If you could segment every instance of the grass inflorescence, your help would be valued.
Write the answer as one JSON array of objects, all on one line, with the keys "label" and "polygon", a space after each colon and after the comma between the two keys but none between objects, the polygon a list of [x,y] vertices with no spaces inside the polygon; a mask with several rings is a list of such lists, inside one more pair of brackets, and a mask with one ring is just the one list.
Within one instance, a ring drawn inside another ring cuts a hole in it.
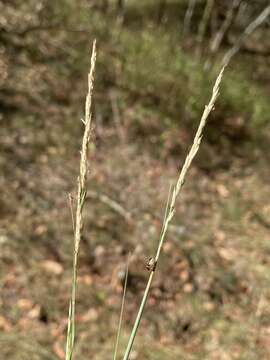
[{"label": "grass inflorescence", "polygon": [[75,313],[76,295],[77,279],[78,257],[83,225],[83,212],[87,191],[86,187],[88,166],[87,158],[89,142],[91,133],[91,129],[92,111],[91,113],[94,79],[94,75],[96,59],[96,43],[94,40],[92,51],[90,71],[88,75],[88,91],[85,104],[85,119],[83,120],[84,126],[84,133],[82,142],[80,164],[80,168],[78,180],[77,203],[74,230],[74,244],[73,267],[72,288],[71,297],[69,309],[68,325],[66,347],[66,360],[71,360],[73,355],[75,332]]}]

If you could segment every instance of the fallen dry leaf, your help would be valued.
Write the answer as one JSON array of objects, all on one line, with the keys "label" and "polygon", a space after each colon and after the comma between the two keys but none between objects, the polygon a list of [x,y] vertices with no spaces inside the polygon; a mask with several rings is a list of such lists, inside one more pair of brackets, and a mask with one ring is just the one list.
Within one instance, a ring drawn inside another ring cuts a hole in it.
[{"label": "fallen dry leaf", "polygon": [[59,275],[63,273],[63,267],[60,263],[50,260],[45,260],[41,262],[41,267],[47,272],[55,275]]},{"label": "fallen dry leaf", "polygon": [[77,321],[80,322],[85,323],[83,322],[95,321],[98,317],[98,313],[96,309],[92,308],[90,308],[86,313],[77,316]]},{"label": "fallen dry leaf", "polygon": [[218,184],[216,187],[218,193],[221,197],[226,198],[229,196],[229,190],[225,187],[226,186],[222,184]]},{"label": "fallen dry leaf", "polygon": [[183,291],[186,293],[191,293],[194,289],[193,284],[191,283],[186,283],[183,287]]},{"label": "fallen dry leaf", "polygon": [[62,319],[60,323],[52,323],[51,326],[51,331],[50,329],[51,335],[55,338],[57,338],[65,334],[66,328],[68,323],[67,319]]},{"label": "fallen dry leaf", "polygon": [[82,276],[78,276],[78,283],[79,283],[90,286],[91,284],[92,286],[93,280],[92,276],[88,275],[84,275]]},{"label": "fallen dry leaf", "polygon": [[3,316],[0,316],[0,329],[6,331],[10,331],[12,327],[11,323]]},{"label": "fallen dry leaf", "polygon": [[205,302],[203,305],[204,309],[207,311],[213,311],[215,309],[215,305],[214,303],[209,301],[210,302]]},{"label": "fallen dry leaf", "polygon": [[234,253],[236,252],[232,249],[223,247],[221,248],[219,248],[218,251],[219,255],[224,259],[228,261],[232,261],[236,256],[237,258],[237,253]]},{"label": "fallen dry leaf", "polygon": [[60,343],[58,341],[54,343],[53,346],[53,350],[57,357],[62,360],[63,359],[65,359],[65,353]]},{"label": "fallen dry leaf", "polygon": [[186,270],[184,270],[180,272],[179,276],[182,281],[185,282],[188,280],[189,276],[189,272]]},{"label": "fallen dry leaf", "polygon": [[48,230],[47,226],[45,225],[40,224],[40,225],[37,226],[34,231],[35,235],[40,236],[46,233]]},{"label": "fallen dry leaf", "polygon": [[218,241],[222,242],[226,239],[226,235],[224,231],[220,230],[217,230],[214,235],[214,236]]},{"label": "fallen dry leaf", "polygon": [[22,298],[18,300],[17,305],[21,310],[30,310],[34,305],[32,301],[28,299],[24,298]]},{"label": "fallen dry leaf", "polygon": [[31,319],[35,319],[39,318],[41,309],[40,305],[36,305],[28,312],[27,316]]}]

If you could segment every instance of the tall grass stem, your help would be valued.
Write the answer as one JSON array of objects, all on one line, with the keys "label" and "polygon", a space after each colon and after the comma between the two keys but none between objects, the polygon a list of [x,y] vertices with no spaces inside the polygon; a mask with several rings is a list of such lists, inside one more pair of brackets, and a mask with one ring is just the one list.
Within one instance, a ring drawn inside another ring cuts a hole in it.
[{"label": "tall grass stem", "polygon": [[203,131],[210,113],[213,109],[219,93],[220,84],[223,76],[224,68],[223,66],[218,76],[214,85],[211,98],[208,105],[206,106],[202,116],[190,150],[186,158],[175,185],[172,190],[170,187],[163,225],[161,232],[158,246],[154,260],[154,266],[151,268],[148,280],[143,296],[135,321],[124,355],[123,360],[128,360],[132,349],[133,345],[140,323],[141,318],[147,301],[151,286],[162,248],[167,232],[170,223],[175,213],[175,208],[176,200],[180,193],[184,183],[187,172],[193,160],[199,149],[203,135]]},{"label": "tall grass stem", "polygon": [[65,360],[72,360],[74,347],[75,331],[75,311],[76,299],[77,277],[78,258],[79,250],[83,227],[83,212],[87,191],[86,185],[87,181],[88,164],[87,157],[91,132],[92,112],[92,103],[94,80],[94,75],[96,59],[96,41],[93,42],[90,70],[88,76],[88,90],[85,103],[85,119],[83,120],[84,126],[84,131],[81,149],[80,166],[78,179],[77,200],[76,213],[74,221],[74,243],[73,264],[72,283],[71,298],[69,308],[68,324],[66,344],[66,349]]}]

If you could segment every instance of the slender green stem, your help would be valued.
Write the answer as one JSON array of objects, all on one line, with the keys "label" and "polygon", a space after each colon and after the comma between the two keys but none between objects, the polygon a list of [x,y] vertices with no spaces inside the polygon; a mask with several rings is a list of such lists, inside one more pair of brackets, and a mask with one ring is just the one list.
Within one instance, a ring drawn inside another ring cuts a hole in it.
[{"label": "slender green stem", "polygon": [[130,253],[128,256],[126,270],[125,277],[123,294],[122,299],[120,314],[118,328],[116,339],[115,347],[114,352],[113,360],[115,360],[117,359],[117,355],[119,343],[121,330],[122,324],[123,314],[125,301],[126,295],[127,283],[129,267],[129,263]]},{"label": "slender green stem", "polygon": [[[148,281],[140,306],[134,325],[132,331],[127,347],[124,358],[124,360],[128,359],[131,350],[133,345],[140,322],[143,312],[148,296],[153,278],[155,270],[155,265],[153,269],[150,273]],[[170,188],[167,200],[166,206],[163,223],[161,233],[160,239],[158,247],[155,258],[155,264],[157,264],[161,250],[163,242],[164,242],[166,231],[168,225],[166,220],[168,217],[169,207],[171,195],[172,186],[170,186]]]},{"label": "slender green stem", "polygon": [[150,272],[148,280],[143,296],[137,315],[126,349],[123,360],[128,360],[131,352],[132,348],[138,329],[143,312],[146,304],[150,289],[153,279],[156,268],[165,238],[167,233],[168,227],[175,213],[175,208],[176,200],[184,184],[185,178],[188,170],[194,158],[198,151],[201,141],[204,128],[206,124],[207,119],[210,113],[213,109],[214,105],[219,93],[219,88],[222,77],[224,70],[224,66],[219,74],[217,78],[213,89],[212,96],[208,105],[206,106],[201,119],[190,150],[186,158],[175,185],[171,195],[171,187],[169,192],[165,214],[158,247],[155,258],[155,263]]},{"label": "slender green stem", "polygon": [[154,274],[154,271],[151,271],[144,293],[136,319],[133,327],[132,332],[130,336],[128,344],[124,355],[123,360],[128,360],[137,332],[141,319],[145,306],[148,296],[149,292],[152,282]]}]

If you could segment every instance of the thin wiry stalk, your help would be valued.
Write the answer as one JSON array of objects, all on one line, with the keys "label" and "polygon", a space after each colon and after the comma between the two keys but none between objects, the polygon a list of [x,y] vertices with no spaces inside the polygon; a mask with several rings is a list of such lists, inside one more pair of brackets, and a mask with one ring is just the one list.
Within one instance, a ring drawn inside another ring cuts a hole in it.
[{"label": "thin wiry stalk", "polygon": [[207,0],[202,18],[202,19],[199,25],[197,40],[199,44],[201,44],[204,38],[207,27],[210,17],[214,4],[214,0]]},{"label": "thin wiry stalk", "polygon": [[124,284],[123,294],[122,298],[121,307],[119,321],[117,333],[115,346],[113,360],[115,360],[117,359],[117,355],[120,337],[122,324],[124,308],[126,295],[127,283],[129,268],[129,261],[130,255],[128,255],[125,277]]},{"label": "thin wiry stalk", "polygon": [[70,210],[72,223],[73,234],[75,237],[75,222],[74,218],[73,203],[73,199],[71,194],[69,192],[68,197]]},{"label": "thin wiry stalk", "polygon": [[210,55],[206,61],[205,62],[204,66],[204,70],[208,70],[210,68],[211,64],[211,63],[214,59],[215,55],[217,54],[223,39],[229,30],[231,25],[233,24],[234,19],[236,10],[241,0],[233,0],[233,4],[228,7],[225,18],[219,30],[216,32],[210,45]]},{"label": "thin wiry stalk", "polygon": [[209,115],[213,109],[217,98],[219,93],[219,89],[222,77],[224,70],[224,66],[220,72],[217,78],[215,83],[210,101],[208,105],[206,106],[204,111],[190,150],[186,158],[183,166],[181,170],[178,178],[174,187],[171,196],[171,190],[170,188],[168,199],[168,204],[166,208],[163,225],[157,250],[154,261],[154,266],[151,268],[148,280],[139,309],[129,340],[123,359],[124,360],[128,360],[137,332],[147,299],[156,268],[168,228],[169,224],[171,221],[175,213],[175,206],[176,200],[181,190],[184,183],[187,172],[195,156],[198,151],[202,138],[203,132],[205,126]]},{"label": "thin wiry stalk", "polygon": [[189,0],[188,8],[187,9],[184,19],[183,30],[183,34],[186,35],[190,30],[190,25],[194,10],[196,3],[197,0]]},{"label": "thin wiry stalk", "polygon": [[92,107],[92,102],[94,79],[94,75],[96,59],[96,41],[93,42],[91,61],[90,71],[88,75],[88,91],[85,103],[85,118],[83,121],[85,127],[83,137],[81,149],[80,167],[78,181],[77,200],[77,204],[74,229],[74,243],[73,266],[72,285],[71,298],[69,308],[68,324],[66,344],[66,353],[65,360],[72,360],[74,346],[75,330],[75,308],[76,298],[77,276],[78,256],[81,237],[83,226],[83,211],[87,190],[86,186],[88,165],[87,158],[89,142],[91,133]]},{"label": "thin wiry stalk", "polygon": [[214,37],[210,46],[210,49],[211,53],[216,54],[219,49],[223,39],[225,35],[228,31],[233,21],[234,17],[235,9],[239,6],[240,0],[233,0],[233,4],[228,7],[225,18],[220,28],[216,33]]},{"label": "thin wiry stalk", "polygon": [[256,18],[256,19],[251,22],[240,36],[236,42],[231,49],[227,52],[225,54],[222,61],[223,64],[227,64],[231,61],[232,57],[236,55],[241,48],[245,39],[252,33],[269,17],[270,13],[270,5],[268,5]]},{"label": "thin wiry stalk", "polygon": [[243,24],[243,22],[247,15],[247,11],[249,6],[246,1],[240,0],[241,1],[237,12],[235,18],[235,24],[239,25]]}]

